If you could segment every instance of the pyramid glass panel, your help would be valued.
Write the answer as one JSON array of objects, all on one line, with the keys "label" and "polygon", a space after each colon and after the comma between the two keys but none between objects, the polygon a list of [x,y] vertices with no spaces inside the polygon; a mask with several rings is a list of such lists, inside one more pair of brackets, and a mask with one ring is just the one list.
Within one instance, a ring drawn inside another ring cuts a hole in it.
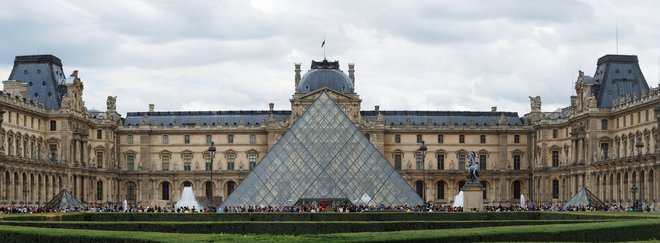
[{"label": "pyramid glass panel", "polygon": [[312,199],[347,199],[354,204],[383,205],[422,205],[422,200],[408,183],[402,178],[348,117],[326,93],[321,93],[255,168],[226,200],[222,206],[255,206],[259,205],[292,206],[301,198]]}]

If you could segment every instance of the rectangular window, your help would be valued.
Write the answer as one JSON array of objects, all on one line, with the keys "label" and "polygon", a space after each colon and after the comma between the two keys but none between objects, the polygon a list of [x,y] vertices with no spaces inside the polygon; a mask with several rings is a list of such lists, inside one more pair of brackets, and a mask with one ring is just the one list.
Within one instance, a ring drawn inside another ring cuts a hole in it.
[{"label": "rectangular window", "polygon": [[190,135],[184,135],[184,144],[190,144]]},{"label": "rectangular window", "polygon": [[256,166],[257,158],[257,154],[255,153],[250,153],[249,155],[248,153],[249,166],[249,170],[253,170]]},{"label": "rectangular window", "polygon": [[480,154],[479,157],[479,162],[480,170],[485,171],[487,168],[487,155],[485,154]]},{"label": "rectangular window", "polygon": [[212,142],[212,135],[206,135],[206,143],[209,144]]},{"label": "rectangular window", "polygon": [[128,135],[127,138],[127,143],[129,144],[133,144],[133,135]]},{"label": "rectangular window", "polygon": [[99,152],[96,153],[96,160],[97,168],[103,168],[104,157],[104,153],[99,151]]},{"label": "rectangular window", "polygon": [[183,157],[183,162],[184,170],[186,171],[190,171],[191,169],[191,165],[192,155],[190,154],[184,154]]},{"label": "rectangular window", "polygon": [[53,120],[51,121],[50,122],[50,131],[56,131],[57,127],[57,122]]},{"label": "rectangular window", "polygon": [[234,170],[235,156],[235,154],[228,154],[227,157],[227,170],[232,171]]},{"label": "rectangular window", "polygon": [[401,170],[402,164],[402,155],[400,154],[395,154],[395,169],[397,170]]},{"label": "rectangular window", "polygon": [[444,170],[444,166],[445,156],[444,154],[441,154],[437,155],[437,166],[438,170]]},{"label": "rectangular window", "polygon": [[57,146],[56,144],[51,144],[49,145],[50,157],[51,161],[57,161],[58,157]]},{"label": "rectangular window", "polygon": [[552,154],[552,167],[559,167],[559,151],[555,151],[557,150],[551,152]]},{"label": "rectangular window", "polygon": [[609,147],[609,143],[601,143],[602,155],[603,160],[607,160],[608,158]]},{"label": "rectangular window", "polygon": [[439,144],[443,144],[444,142],[444,135],[440,134],[442,135],[438,135],[438,142]]},{"label": "rectangular window", "polygon": [[102,131],[103,130],[99,129],[96,131],[96,135],[97,139],[102,139]]},{"label": "rectangular window", "polygon": [[162,143],[165,144],[169,144],[169,139],[168,135],[163,135],[162,138]]},{"label": "rectangular window", "polygon": [[514,142],[515,144],[519,144],[520,142],[520,136],[518,135],[514,135]]},{"label": "rectangular window", "polygon": [[517,154],[515,155],[514,156],[514,170],[520,170],[521,164],[520,166],[521,160],[521,156]]},{"label": "rectangular window", "polygon": [[416,154],[416,169],[419,170],[423,170],[424,168],[424,160],[421,154]]},{"label": "rectangular window", "polygon": [[552,132],[552,137],[553,139],[557,139],[558,137],[558,131],[557,129],[553,129]]},{"label": "rectangular window", "polygon": [[555,199],[559,199],[559,181],[557,180],[553,180],[552,183],[552,198]]},{"label": "rectangular window", "polygon": [[208,171],[212,171],[213,169],[213,167],[210,154],[206,154],[205,157],[205,170]]},{"label": "rectangular window", "polygon": [[166,155],[162,156],[162,170],[165,171],[169,171],[170,163],[170,156]]},{"label": "rectangular window", "polygon": [[481,144],[485,144],[486,142],[486,135],[480,135],[480,142]]},{"label": "rectangular window", "polygon": [[465,170],[465,163],[466,155],[463,153],[462,153],[458,155],[458,169],[461,170]]},{"label": "rectangular window", "polygon": [[135,155],[131,154],[130,154],[126,156],[127,160],[127,170],[130,171],[134,171],[134,165],[135,159]]},{"label": "rectangular window", "polygon": [[459,143],[463,144],[464,142],[465,144],[465,136],[463,135],[459,135]]}]

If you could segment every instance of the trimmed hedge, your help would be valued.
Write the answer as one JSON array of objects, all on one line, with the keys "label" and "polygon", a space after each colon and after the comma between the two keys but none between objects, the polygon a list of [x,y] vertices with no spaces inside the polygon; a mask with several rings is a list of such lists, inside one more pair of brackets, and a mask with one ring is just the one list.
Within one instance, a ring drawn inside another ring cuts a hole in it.
[{"label": "trimmed hedge", "polygon": [[601,222],[589,220],[547,221],[536,220],[514,221],[491,220],[489,221],[396,221],[374,222],[353,222],[343,221],[321,222],[226,222],[219,223],[199,222],[72,222],[44,222],[10,221],[0,222],[0,225],[25,226],[30,227],[98,230],[127,231],[184,233],[207,234],[219,233],[240,234],[281,234],[290,235],[344,233],[361,232],[383,232],[409,230],[444,229],[452,229],[507,226],[586,223]]},{"label": "trimmed hedge", "polygon": [[44,230],[40,228],[9,226],[0,227],[0,238],[5,242],[36,242],[40,241],[59,242],[90,242],[94,241],[107,242],[235,242],[250,242],[267,240],[273,242],[282,242],[357,241],[364,242],[368,241],[411,242],[443,241],[450,242],[503,241],[636,241],[660,239],[660,219],[647,220],[592,223],[527,226],[490,227],[475,229],[428,230],[368,233],[349,233],[318,235],[284,236],[276,235],[245,235],[211,234],[180,234],[145,232],[105,231],[62,229],[54,229]]},{"label": "trimmed hedge", "polygon": [[0,218],[0,220],[25,221],[215,221],[293,221],[461,221],[484,220],[592,220],[627,219],[645,217],[652,217],[648,214],[639,214],[631,213],[627,214],[577,213],[527,212],[467,212],[445,213],[411,213],[399,212],[377,213],[371,212],[369,213],[211,213],[207,214],[157,213],[75,213],[24,215],[7,216]]}]

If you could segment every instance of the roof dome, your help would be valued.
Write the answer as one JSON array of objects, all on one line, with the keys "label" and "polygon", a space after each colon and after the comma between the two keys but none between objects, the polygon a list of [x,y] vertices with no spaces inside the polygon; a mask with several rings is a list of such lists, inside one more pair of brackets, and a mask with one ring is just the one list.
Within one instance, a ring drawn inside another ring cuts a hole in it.
[{"label": "roof dome", "polygon": [[307,93],[326,87],[342,93],[354,93],[353,81],[342,71],[340,70],[338,61],[329,62],[325,59],[321,62],[312,61],[311,69],[302,77],[296,89],[296,93]]}]

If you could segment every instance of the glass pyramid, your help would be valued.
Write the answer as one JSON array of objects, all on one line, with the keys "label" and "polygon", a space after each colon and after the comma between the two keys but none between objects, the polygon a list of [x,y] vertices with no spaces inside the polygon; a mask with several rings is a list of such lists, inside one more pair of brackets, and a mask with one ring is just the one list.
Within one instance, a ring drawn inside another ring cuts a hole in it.
[{"label": "glass pyramid", "polygon": [[300,198],[346,198],[354,204],[363,205],[422,205],[423,201],[408,183],[402,178],[348,117],[326,93],[321,93],[317,98],[266,155],[262,160],[227,199],[222,206],[293,206]]}]

